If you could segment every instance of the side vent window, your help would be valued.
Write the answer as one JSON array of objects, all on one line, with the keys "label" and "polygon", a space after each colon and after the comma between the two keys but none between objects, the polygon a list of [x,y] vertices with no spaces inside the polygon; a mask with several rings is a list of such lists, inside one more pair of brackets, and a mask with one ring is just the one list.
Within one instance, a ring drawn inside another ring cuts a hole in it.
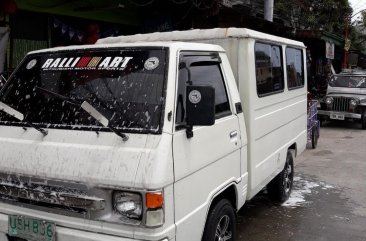
[{"label": "side vent window", "polygon": [[286,64],[287,82],[288,88],[289,90],[303,87],[304,85],[304,71],[303,54],[301,49],[290,48],[286,48]]}]

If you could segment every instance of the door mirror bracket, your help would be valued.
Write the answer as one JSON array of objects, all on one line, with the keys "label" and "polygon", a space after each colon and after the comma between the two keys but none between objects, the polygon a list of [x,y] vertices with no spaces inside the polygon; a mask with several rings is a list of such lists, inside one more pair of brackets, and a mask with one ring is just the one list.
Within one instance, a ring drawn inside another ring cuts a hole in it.
[{"label": "door mirror bracket", "polygon": [[191,137],[195,136],[193,134],[193,126],[189,125],[188,125],[184,127],[186,128],[186,133],[187,139],[193,138]]}]

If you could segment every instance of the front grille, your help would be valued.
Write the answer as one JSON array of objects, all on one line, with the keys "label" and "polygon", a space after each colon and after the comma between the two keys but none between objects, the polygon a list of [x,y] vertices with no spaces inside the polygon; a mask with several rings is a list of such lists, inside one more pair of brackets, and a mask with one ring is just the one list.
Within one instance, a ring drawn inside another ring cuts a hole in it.
[{"label": "front grille", "polygon": [[352,98],[344,97],[333,97],[333,101],[332,110],[335,111],[344,112],[348,112],[349,110],[349,103]]},{"label": "front grille", "polygon": [[[27,209],[79,218],[97,221],[116,223],[128,223],[135,225],[141,225],[141,220],[136,221],[125,218],[126,220],[121,216],[117,215],[113,209],[111,199],[114,190],[107,187],[101,187],[97,186],[92,183],[88,184],[76,182],[30,176],[25,176],[17,174],[0,173],[0,209],[2,209],[2,204],[7,204],[14,205],[14,214],[17,214],[15,207],[21,207]],[[19,213],[23,212],[21,209]]]},{"label": "front grille", "polygon": [[85,192],[68,188],[67,187],[43,185],[28,183],[9,181],[4,180],[0,178],[0,200],[16,200],[23,203],[35,204],[40,206],[51,207],[76,212],[85,212],[88,210],[96,211],[97,210],[103,210],[105,207],[105,200],[92,196],[88,196]]}]

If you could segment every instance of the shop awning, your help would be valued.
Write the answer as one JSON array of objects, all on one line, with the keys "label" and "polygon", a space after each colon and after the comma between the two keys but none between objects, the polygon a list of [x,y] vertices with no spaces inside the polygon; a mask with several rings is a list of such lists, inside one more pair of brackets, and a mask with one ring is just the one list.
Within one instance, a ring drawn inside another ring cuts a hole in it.
[{"label": "shop awning", "polygon": [[47,13],[51,14],[69,16],[87,19],[107,22],[128,25],[137,26],[142,25],[141,18],[139,17],[138,6],[134,5],[127,1],[115,0],[51,0],[15,0],[19,9],[37,12]]},{"label": "shop awning", "polygon": [[324,31],[308,30],[297,30],[296,33],[296,37],[301,38],[309,38],[320,39],[326,42],[331,42],[335,44],[336,46],[343,47],[344,45],[344,40],[342,37],[332,33]]}]

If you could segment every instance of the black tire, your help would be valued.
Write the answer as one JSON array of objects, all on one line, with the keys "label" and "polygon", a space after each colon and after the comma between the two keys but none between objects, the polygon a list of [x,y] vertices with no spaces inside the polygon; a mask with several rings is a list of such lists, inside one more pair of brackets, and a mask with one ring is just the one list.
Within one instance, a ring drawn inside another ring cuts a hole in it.
[{"label": "black tire", "polygon": [[267,186],[267,191],[269,195],[270,198],[274,201],[279,202],[281,203],[287,201],[289,197],[290,196],[293,184],[294,171],[294,167],[293,156],[289,150],[287,154],[286,162],[284,168]]},{"label": "black tire", "polygon": [[362,129],[365,130],[366,130],[366,110],[364,111],[363,112],[361,118],[362,125]]},{"label": "black tire", "polygon": [[315,149],[317,146],[319,136],[317,128],[317,126],[315,126],[312,128],[311,139],[312,148]]},{"label": "black tire", "polygon": [[[234,241],[236,233],[236,215],[233,207],[227,199],[223,199],[218,202],[211,210],[208,215],[203,235],[202,241],[216,241],[223,240]],[[222,228],[226,225],[227,223],[227,227],[223,233]],[[224,236],[230,239],[218,239],[223,236]]]}]

